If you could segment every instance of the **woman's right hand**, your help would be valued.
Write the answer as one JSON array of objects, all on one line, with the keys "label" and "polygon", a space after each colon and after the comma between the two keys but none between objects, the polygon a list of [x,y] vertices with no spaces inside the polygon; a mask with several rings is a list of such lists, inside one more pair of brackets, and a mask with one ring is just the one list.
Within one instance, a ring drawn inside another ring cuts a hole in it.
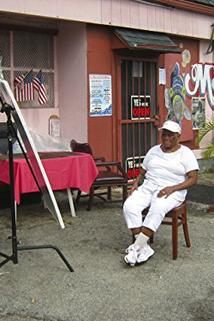
[{"label": "woman's right hand", "polygon": [[128,193],[129,197],[138,187],[138,185],[137,187],[134,183]]},{"label": "woman's right hand", "polygon": [[139,184],[142,177],[143,176],[144,176],[146,172],[147,171],[142,168],[140,168],[140,172],[136,179],[135,180],[131,188],[128,193],[129,197],[136,189],[137,191]]}]

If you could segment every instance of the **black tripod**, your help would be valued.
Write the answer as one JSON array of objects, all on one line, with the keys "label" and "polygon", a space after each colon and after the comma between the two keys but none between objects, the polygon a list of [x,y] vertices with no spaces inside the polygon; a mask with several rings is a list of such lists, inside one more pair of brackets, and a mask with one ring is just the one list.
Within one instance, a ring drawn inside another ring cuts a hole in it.
[{"label": "black tripod", "polygon": [[11,213],[12,233],[12,238],[11,236],[12,244],[12,255],[8,255],[0,252],[0,256],[4,258],[0,263],[0,268],[9,261],[13,261],[14,265],[18,263],[18,251],[30,250],[43,249],[51,249],[55,250],[70,271],[73,272],[73,269],[65,257],[60,250],[56,247],[50,244],[46,245],[28,246],[20,246],[17,239],[16,226],[16,211],[15,207],[14,186],[14,175],[13,152],[13,144],[12,140],[14,136],[17,140],[24,156],[32,173],[38,188],[41,191],[38,183],[26,154],[18,136],[13,126],[13,123],[11,119],[11,112],[14,111],[14,108],[6,103],[0,98],[0,102],[2,107],[1,112],[6,114],[7,118],[7,135],[8,141],[9,163],[10,185],[10,209]]}]

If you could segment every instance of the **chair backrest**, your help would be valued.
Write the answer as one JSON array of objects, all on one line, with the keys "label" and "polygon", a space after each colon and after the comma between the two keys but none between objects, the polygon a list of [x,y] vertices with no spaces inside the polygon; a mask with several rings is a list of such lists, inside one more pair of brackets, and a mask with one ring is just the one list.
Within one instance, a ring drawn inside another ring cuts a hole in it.
[{"label": "chair backrest", "polygon": [[[8,140],[7,135],[8,137],[7,127],[7,123],[5,122],[0,122],[0,153],[3,154],[7,154],[8,150]],[[13,133],[12,136],[12,142],[13,144],[16,140],[16,139]],[[13,122],[13,127],[16,133],[17,133],[17,127]]]},{"label": "chair backrest", "polygon": [[70,145],[70,146],[72,150],[72,151],[76,152],[80,152],[87,153],[91,155],[93,155],[92,149],[88,143],[78,143],[76,140],[72,139]]}]

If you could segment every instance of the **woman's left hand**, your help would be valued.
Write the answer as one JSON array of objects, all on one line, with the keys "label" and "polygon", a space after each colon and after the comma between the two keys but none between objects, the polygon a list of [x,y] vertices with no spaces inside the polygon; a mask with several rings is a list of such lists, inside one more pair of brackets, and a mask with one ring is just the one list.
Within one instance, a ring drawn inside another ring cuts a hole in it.
[{"label": "woman's left hand", "polygon": [[174,192],[175,192],[175,188],[172,186],[168,186],[170,187],[166,187],[159,191],[158,195],[156,196],[160,197],[164,197],[167,198],[168,196]]}]

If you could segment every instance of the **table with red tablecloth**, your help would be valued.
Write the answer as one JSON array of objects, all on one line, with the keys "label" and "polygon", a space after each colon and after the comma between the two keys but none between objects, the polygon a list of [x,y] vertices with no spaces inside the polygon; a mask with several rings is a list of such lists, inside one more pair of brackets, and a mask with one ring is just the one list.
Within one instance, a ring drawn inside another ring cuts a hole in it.
[{"label": "table with red tablecloth", "polygon": [[[51,186],[53,190],[63,190],[73,188],[77,188],[84,192],[89,192],[91,186],[98,173],[96,165],[91,155],[83,153],[60,153],[41,153],[40,157]],[[17,159],[15,155],[14,160],[14,177],[15,199],[16,203],[20,205],[20,197],[22,193],[38,192],[38,189],[32,174],[26,161],[23,157]],[[0,159],[0,181],[9,184],[10,181],[9,176],[9,161],[2,156]]]}]

